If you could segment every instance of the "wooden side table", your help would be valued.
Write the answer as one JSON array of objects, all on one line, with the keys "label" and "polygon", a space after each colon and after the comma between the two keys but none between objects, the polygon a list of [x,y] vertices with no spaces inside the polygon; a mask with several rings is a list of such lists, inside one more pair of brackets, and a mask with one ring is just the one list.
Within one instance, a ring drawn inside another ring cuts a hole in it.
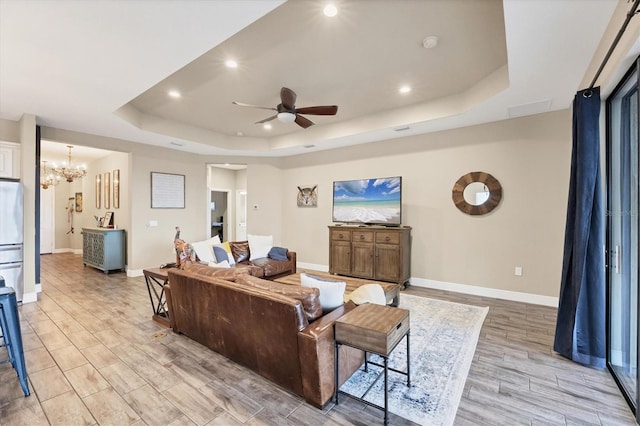
[{"label": "wooden side table", "polygon": [[[374,304],[362,304],[335,321],[335,404],[339,404],[339,393],[344,394],[364,403],[384,411],[384,425],[388,424],[388,370],[407,376],[407,386],[410,387],[410,337],[409,310]],[[383,368],[384,384],[384,407],[377,405],[363,399],[371,387],[360,397],[339,390],[339,345],[345,345],[365,351],[365,372],[369,363]],[[406,335],[407,351],[406,359],[407,365],[405,372],[388,367],[388,357],[399,343]],[[383,365],[368,361],[368,352],[374,353],[383,358]]]},{"label": "wooden side table", "polygon": [[152,319],[167,327],[170,327],[170,320],[164,288],[168,283],[168,269],[154,268],[144,269],[143,272],[150,299],[153,312]]}]

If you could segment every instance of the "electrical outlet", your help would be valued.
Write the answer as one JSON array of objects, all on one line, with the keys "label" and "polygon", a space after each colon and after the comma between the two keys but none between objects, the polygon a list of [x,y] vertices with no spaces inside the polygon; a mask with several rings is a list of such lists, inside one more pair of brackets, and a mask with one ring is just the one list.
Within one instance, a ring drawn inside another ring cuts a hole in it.
[{"label": "electrical outlet", "polygon": [[522,267],[518,266],[516,266],[515,269],[515,275],[517,276],[521,276],[523,275],[523,271]]}]

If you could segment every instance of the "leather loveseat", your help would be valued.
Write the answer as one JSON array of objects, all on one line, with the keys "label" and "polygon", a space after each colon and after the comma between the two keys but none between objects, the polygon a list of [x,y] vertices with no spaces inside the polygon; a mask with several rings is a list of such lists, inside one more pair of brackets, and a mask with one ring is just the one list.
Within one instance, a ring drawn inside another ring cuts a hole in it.
[{"label": "leather loveseat", "polygon": [[[287,251],[287,261],[281,260],[275,260],[268,257],[250,260],[251,254],[248,241],[239,241],[237,242],[229,242],[231,251],[237,266],[251,267],[252,270],[251,275],[262,277],[269,279],[274,279],[282,276],[296,273],[296,252]],[[262,272],[257,271],[256,268],[259,268]]]},{"label": "leather loveseat", "polygon": [[[216,277],[214,269],[201,265],[190,265],[185,270],[169,269],[169,284],[165,287],[172,329],[200,343],[302,397],[312,405],[321,408],[329,402],[335,390],[334,368],[335,364],[334,321],[356,306],[350,302],[324,315],[320,306],[318,289],[277,283],[240,273],[234,275],[229,271],[223,272],[225,279]],[[363,352],[344,345],[340,349],[340,385],[364,363]]]}]

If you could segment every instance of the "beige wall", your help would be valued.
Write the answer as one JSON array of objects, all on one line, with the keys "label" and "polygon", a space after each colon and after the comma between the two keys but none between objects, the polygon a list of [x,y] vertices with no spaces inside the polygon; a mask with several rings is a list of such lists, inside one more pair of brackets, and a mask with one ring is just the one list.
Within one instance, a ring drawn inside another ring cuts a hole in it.
[{"label": "beige wall", "polygon": [[[203,161],[183,161],[169,158],[165,159],[151,158],[135,153],[132,158],[131,171],[131,225],[127,235],[129,252],[129,269],[134,271],[150,267],[156,267],[165,262],[174,261],[173,242],[176,225],[181,228],[181,238],[187,241],[198,241],[207,238],[209,226],[209,193],[206,180],[207,175],[206,166]],[[151,190],[150,175],[151,171],[185,175],[185,209],[151,209]],[[150,221],[157,221],[157,227],[150,227]]]},{"label": "beige wall", "polygon": [[282,233],[282,225],[287,224],[285,206],[286,198],[283,193],[284,174],[282,170],[272,165],[266,164],[249,164],[247,170],[247,234],[262,235],[273,235],[275,245],[283,245],[286,240]]},{"label": "beige wall", "polygon": [[[554,297],[558,297],[560,277],[571,148],[569,111],[561,111],[483,125],[383,142],[370,145],[285,159],[284,170],[256,170],[252,164],[249,168],[250,198],[254,203],[257,192],[262,200],[282,198],[282,243],[297,252],[299,262],[328,266],[328,226],[331,222],[332,184],[334,180],[403,176],[403,224],[412,227],[412,276],[417,278]],[[465,215],[456,209],[451,199],[451,189],[458,178],[471,171],[487,171],[502,183],[504,196],[498,208],[489,215],[478,217]],[[298,184],[318,184],[318,209],[298,208],[295,203]],[[249,226],[257,232],[265,232],[274,218],[261,206],[260,214],[254,213]],[[520,278],[514,275],[515,266],[523,266],[524,274]]]},{"label": "beige wall", "polygon": [[[332,184],[334,180],[402,175],[403,179],[403,224],[413,227],[412,276],[416,285],[441,282],[553,297],[558,297],[570,156],[570,111],[561,111],[483,125],[280,159],[245,159],[248,165],[246,172],[235,174],[235,186],[245,183],[248,194],[248,234],[274,235],[275,243],[297,251],[300,263],[325,268],[328,264],[328,226],[331,222]],[[128,153],[131,159],[128,167],[120,166],[123,184],[120,210],[115,210],[117,225],[127,230],[128,268],[132,274],[174,259],[172,243],[175,225],[182,227],[182,238],[192,241],[206,238],[209,227],[209,193],[206,164],[238,160],[199,156],[107,138],[47,128],[43,128],[43,138]],[[489,172],[501,182],[504,192],[503,202],[492,214],[481,217],[465,216],[451,202],[451,189],[455,181],[465,173],[477,170]],[[184,174],[186,179],[186,209],[150,209],[150,175],[151,171]],[[95,213],[93,187],[96,172],[112,171],[116,166],[108,162],[96,165],[83,186],[86,217],[91,227]],[[297,187],[301,184],[318,184],[318,208],[298,208],[296,204]],[[514,266],[523,266],[524,276],[514,276]],[[148,226],[153,219],[159,223],[157,227]]]}]

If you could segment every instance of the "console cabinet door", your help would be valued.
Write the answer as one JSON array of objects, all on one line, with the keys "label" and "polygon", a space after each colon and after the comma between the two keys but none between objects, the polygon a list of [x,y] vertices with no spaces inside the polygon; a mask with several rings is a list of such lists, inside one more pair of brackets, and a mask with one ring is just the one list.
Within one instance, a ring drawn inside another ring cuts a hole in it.
[{"label": "console cabinet door", "polygon": [[384,281],[398,282],[400,278],[400,267],[401,263],[400,256],[400,248],[398,245],[382,244],[376,244],[375,280]]},{"label": "console cabinet door", "polygon": [[344,275],[381,281],[394,282],[400,285],[408,283],[410,277],[411,245],[410,227],[389,228],[379,227],[345,226],[329,226],[330,235],[329,248],[329,272],[333,274]]},{"label": "console cabinet door", "polygon": [[374,262],[373,263],[374,251],[374,247],[373,243],[363,243],[353,241],[352,246],[353,253],[352,255],[351,274],[358,277],[365,278],[373,278]]},{"label": "console cabinet door", "polygon": [[345,241],[335,240],[331,242],[330,253],[330,273],[337,274],[349,275],[351,271],[351,245],[350,241]]}]

